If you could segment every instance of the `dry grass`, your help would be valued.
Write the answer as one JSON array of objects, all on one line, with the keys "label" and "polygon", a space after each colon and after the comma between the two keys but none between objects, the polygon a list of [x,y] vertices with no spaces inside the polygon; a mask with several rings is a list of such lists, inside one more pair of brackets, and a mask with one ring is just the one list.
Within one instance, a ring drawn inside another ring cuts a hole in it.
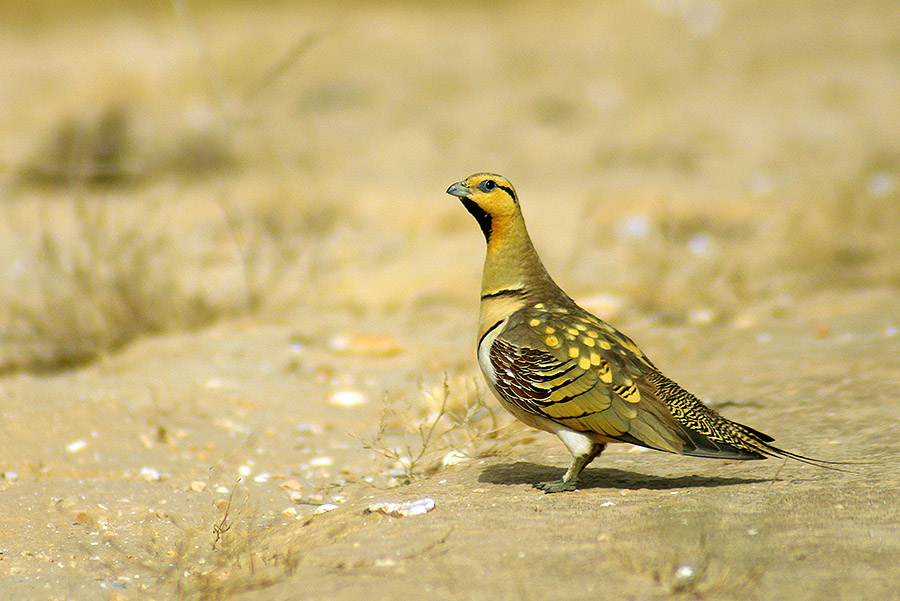
[{"label": "dry grass", "polygon": [[113,218],[106,207],[91,206],[82,200],[73,204],[74,231],[64,239],[43,222],[37,231],[16,231],[21,241],[33,240],[32,263],[26,268],[30,281],[30,295],[24,286],[14,298],[8,298],[8,341],[17,340],[20,351],[3,357],[1,369],[51,369],[75,365],[95,358],[104,352],[118,348],[138,335],[163,331],[175,325],[194,327],[209,322],[214,311],[199,299],[188,299],[177,276],[176,257],[166,250],[172,246],[170,233],[148,230],[146,224],[134,223],[122,224]]},{"label": "dry grass", "polygon": [[445,376],[441,384],[431,386],[419,385],[423,400],[398,409],[396,403],[386,398],[378,430],[372,439],[363,441],[364,448],[371,450],[389,461],[383,480],[372,478],[372,483],[388,486],[406,484],[421,477],[435,474],[443,467],[479,458],[500,455],[508,452],[518,428],[509,415],[499,410],[494,403],[486,404],[477,383],[461,377],[451,379]]},{"label": "dry grass", "polygon": [[0,348],[0,371],[60,369],[90,361],[141,336],[201,327],[222,318],[258,311],[273,297],[284,277],[302,275],[314,256],[298,238],[319,235],[297,232],[308,228],[302,218],[286,224],[282,218],[286,213],[284,195],[246,209],[225,198],[208,207],[214,211],[211,221],[192,233],[193,248],[185,247],[184,233],[169,220],[172,213],[156,204],[120,204],[117,198],[97,199],[80,195],[66,202],[65,207],[42,205],[37,209],[40,219],[24,216],[24,207],[5,207],[8,241],[21,249],[15,273],[6,275],[19,283],[3,295],[3,344]]},{"label": "dry grass", "polygon": [[[266,151],[265,137],[252,122],[265,108],[253,98],[262,94],[312,46],[316,36],[305,36],[254,83],[239,109],[224,103],[195,17],[182,2],[169,6],[184,37],[179,50],[203,55],[199,63],[185,66],[194,75],[201,73],[207,84],[200,103],[177,97],[158,107],[126,91],[112,74],[87,107],[62,102],[51,108],[52,122],[35,134],[16,160],[4,168],[10,175],[0,188],[3,217],[0,230],[5,241],[0,253],[17,255],[17,260],[0,273],[0,279],[9,282],[0,298],[0,371],[43,371],[77,366],[118,348],[140,336],[200,327],[222,318],[261,310],[268,302],[283,303],[284,294],[297,295],[297,284],[288,285],[289,292],[279,294],[279,284],[292,277],[302,285],[304,273],[326,262],[313,246],[332,229],[337,219],[330,202],[307,207],[284,178],[276,175],[263,186],[246,186],[239,181],[248,157],[234,148],[242,139]],[[42,8],[50,18],[56,11],[51,3]],[[189,73],[170,71],[164,77],[182,77]]]},{"label": "dry grass", "polygon": [[291,536],[279,536],[279,527],[265,524],[256,518],[256,510],[246,494],[237,487],[229,497],[212,504],[209,520],[201,525],[189,525],[175,515],[163,512],[146,521],[141,531],[136,535],[130,532],[130,525],[107,519],[96,520],[84,511],[71,518],[72,523],[85,526],[91,546],[86,547],[99,563],[98,578],[110,587],[140,591],[141,595],[155,598],[190,599],[213,601],[229,598],[239,593],[264,588],[289,576],[295,571],[301,555]]},{"label": "dry grass", "polygon": [[[200,599],[206,601],[214,601],[228,598],[240,592],[264,588],[289,576],[295,571],[299,558],[297,550],[283,547],[275,548],[271,543],[274,533],[269,529],[263,528],[253,518],[252,508],[247,507],[246,501],[235,508],[233,494],[221,508],[221,520],[212,526],[212,541],[206,550],[189,536],[180,541],[173,560],[170,574],[161,575],[160,583],[175,587],[178,599]],[[208,541],[209,532],[206,532],[204,543]]]}]

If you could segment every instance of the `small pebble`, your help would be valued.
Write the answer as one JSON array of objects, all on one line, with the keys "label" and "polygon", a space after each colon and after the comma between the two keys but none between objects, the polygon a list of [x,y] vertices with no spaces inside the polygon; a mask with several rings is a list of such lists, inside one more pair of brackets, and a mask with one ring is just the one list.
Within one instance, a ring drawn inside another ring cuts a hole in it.
[{"label": "small pebble", "polygon": [[320,434],[323,432],[323,428],[319,424],[308,423],[304,422],[297,425],[296,428],[297,433],[302,436],[311,436]]},{"label": "small pebble", "polygon": [[192,481],[189,487],[191,491],[196,492],[201,492],[205,490],[207,485],[204,481]]},{"label": "small pebble", "polygon": [[433,499],[426,497],[418,500],[401,502],[378,502],[369,505],[365,511],[367,513],[379,512],[394,517],[404,517],[424,514],[434,509],[435,503]]},{"label": "small pebble", "polygon": [[696,573],[693,567],[684,563],[676,569],[673,575],[672,584],[672,589],[674,593],[690,590],[695,584]]},{"label": "small pebble", "polygon": [[380,334],[346,334],[332,337],[329,341],[329,346],[331,350],[339,354],[347,354],[371,357],[389,357],[400,353],[403,349],[399,341],[391,336]]},{"label": "small pebble", "polygon": [[251,432],[250,429],[230,419],[226,419],[216,423],[218,425],[224,428],[229,431],[229,433],[233,435],[238,434],[247,434]]},{"label": "small pebble", "polygon": [[470,458],[463,453],[457,450],[453,450],[444,455],[441,460],[442,465],[447,466],[456,465],[470,460]]},{"label": "small pebble", "polygon": [[19,474],[15,472],[3,472],[0,476],[3,479],[9,481],[15,481],[19,479]]},{"label": "small pebble", "polygon": [[732,322],[732,327],[739,330],[749,329],[755,325],[756,320],[752,314],[748,313],[742,313],[734,318]]},{"label": "small pebble", "polygon": [[238,468],[238,472],[240,476],[244,477],[248,477],[252,472],[252,470],[250,466],[246,465],[243,465]]},{"label": "small pebble", "polygon": [[884,197],[893,192],[897,186],[897,181],[890,173],[884,172],[880,172],[871,176],[867,183],[867,191],[870,196],[875,197]]},{"label": "small pebble", "polygon": [[704,256],[711,253],[713,246],[712,238],[706,233],[698,233],[691,237],[688,244],[689,251],[696,256]]},{"label": "small pebble", "polygon": [[298,491],[302,489],[302,485],[299,481],[295,479],[290,479],[292,480],[288,480],[280,485],[279,486],[281,489],[288,490]]},{"label": "small pebble", "polygon": [[215,489],[215,493],[225,494],[229,493],[229,489],[224,486],[220,486]]},{"label": "small pebble", "polygon": [[321,456],[312,459],[308,464],[312,467],[320,467],[329,466],[333,464],[333,458],[326,456]]},{"label": "small pebble", "polygon": [[401,463],[390,467],[387,471],[388,474],[395,477],[404,477],[409,473],[409,469]]},{"label": "small pebble", "polygon": [[653,224],[649,217],[642,215],[632,215],[619,219],[615,225],[615,232],[619,239],[624,240],[644,240],[648,238],[653,228]]},{"label": "small pebble", "polygon": [[68,509],[73,507],[80,502],[80,498],[74,495],[66,497],[57,501],[57,505],[61,508]]},{"label": "small pebble", "polygon": [[367,402],[365,395],[358,391],[348,390],[336,392],[329,397],[328,403],[332,405],[347,408],[360,406],[366,404]]},{"label": "small pebble", "polygon": [[337,505],[330,503],[326,503],[321,505],[320,505],[313,511],[314,515],[317,515],[329,512],[337,508]]},{"label": "small pebble", "polygon": [[689,579],[693,577],[694,573],[694,569],[689,565],[680,565],[676,570],[674,574],[676,579]]},{"label": "small pebble", "polygon": [[87,444],[84,440],[78,440],[66,446],[66,450],[71,453],[76,453],[81,451],[86,448]]},{"label": "small pebble", "polygon": [[157,482],[162,480],[162,475],[159,471],[154,468],[148,467],[142,467],[139,474],[141,478],[148,482]]},{"label": "small pebble", "polygon": [[715,319],[715,313],[711,310],[704,308],[695,308],[690,311],[688,315],[688,321],[694,325],[710,325]]}]

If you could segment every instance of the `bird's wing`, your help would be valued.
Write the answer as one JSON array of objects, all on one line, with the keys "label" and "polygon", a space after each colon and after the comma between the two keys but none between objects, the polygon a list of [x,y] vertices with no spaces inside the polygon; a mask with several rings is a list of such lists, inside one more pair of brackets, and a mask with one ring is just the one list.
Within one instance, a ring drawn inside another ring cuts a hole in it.
[{"label": "bird's wing", "polygon": [[497,391],[509,402],[530,413],[544,417],[578,431],[593,432],[605,437],[676,453],[684,453],[684,442],[677,423],[664,403],[654,396],[643,383],[644,355],[632,342],[606,324],[588,315],[581,317],[567,313],[522,310],[512,317],[507,326],[496,338],[489,353],[496,380]]},{"label": "bird's wing", "polygon": [[544,417],[578,431],[595,433],[608,438],[670,452],[694,455],[743,458],[758,454],[735,444],[741,441],[730,437],[726,426],[731,423],[708,410],[698,399],[661,374],[629,338],[590,314],[572,309],[531,311],[526,309],[513,316],[494,342],[489,353],[496,380],[497,391],[509,402],[530,413]]}]

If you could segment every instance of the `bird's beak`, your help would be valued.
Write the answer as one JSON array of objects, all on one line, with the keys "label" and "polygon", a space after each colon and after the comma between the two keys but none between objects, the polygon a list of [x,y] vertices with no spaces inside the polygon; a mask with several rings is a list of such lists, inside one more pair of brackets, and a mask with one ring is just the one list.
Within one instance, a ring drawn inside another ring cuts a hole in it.
[{"label": "bird's beak", "polygon": [[466,198],[469,196],[470,192],[469,188],[462,182],[456,182],[447,189],[446,193],[454,196],[462,198]]}]

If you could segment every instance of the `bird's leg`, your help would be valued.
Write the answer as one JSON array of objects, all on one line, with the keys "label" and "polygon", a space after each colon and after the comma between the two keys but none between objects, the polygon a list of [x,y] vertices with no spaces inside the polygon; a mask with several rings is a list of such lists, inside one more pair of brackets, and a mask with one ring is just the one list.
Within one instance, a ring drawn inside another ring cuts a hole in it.
[{"label": "bird's leg", "polygon": [[569,491],[575,490],[578,477],[586,466],[605,449],[606,443],[591,443],[590,447],[585,452],[577,453],[573,452],[573,459],[571,465],[561,479],[536,483],[532,486],[545,492],[550,493]]}]

